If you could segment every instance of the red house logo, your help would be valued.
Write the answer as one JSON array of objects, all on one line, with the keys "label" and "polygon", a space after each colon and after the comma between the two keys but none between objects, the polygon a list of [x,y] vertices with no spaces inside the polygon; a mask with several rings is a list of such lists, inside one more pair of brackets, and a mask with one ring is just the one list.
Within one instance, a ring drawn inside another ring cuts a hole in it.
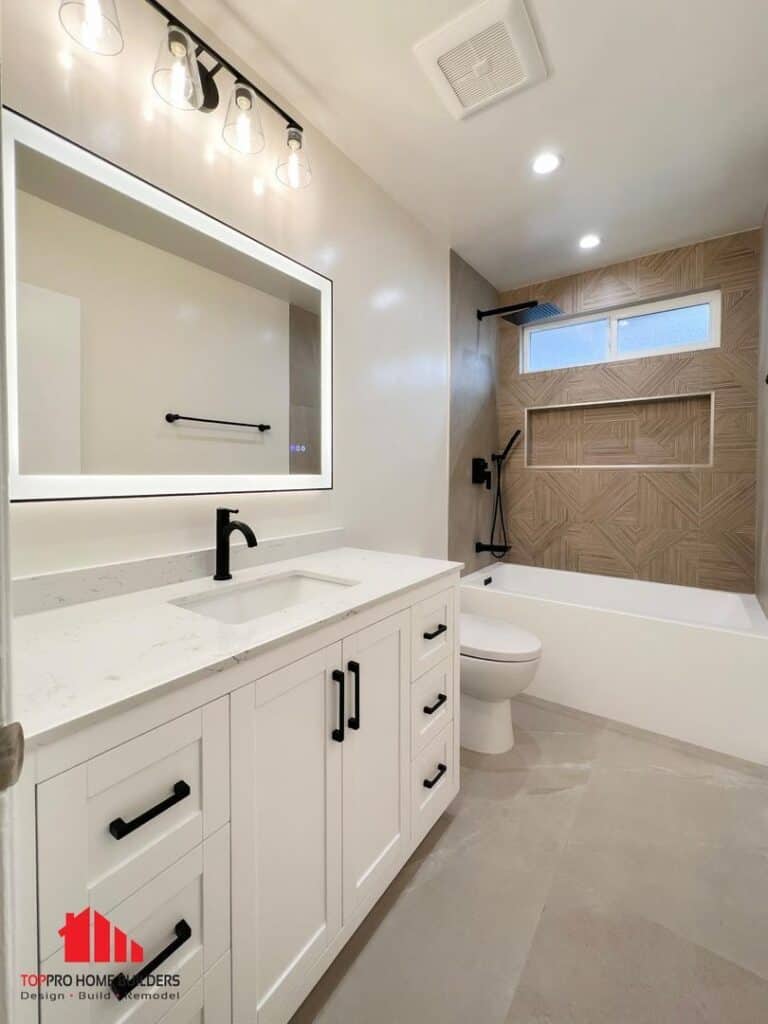
[{"label": "red house logo", "polygon": [[64,960],[68,963],[112,963],[143,962],[144,952],[142,946],[129,938],[125,933],[97,911],[86,908],[78,914],[67,913],[65,926],[57,932],[64,940]]}]

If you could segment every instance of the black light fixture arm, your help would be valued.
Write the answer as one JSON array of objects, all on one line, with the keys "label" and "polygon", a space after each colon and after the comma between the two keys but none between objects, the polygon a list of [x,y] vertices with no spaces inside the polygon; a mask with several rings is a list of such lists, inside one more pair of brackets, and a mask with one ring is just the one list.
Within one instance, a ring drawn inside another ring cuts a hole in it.
[{"label": "black light fixture arm", "polygon": [[287,128],[293,128],[303,132],[303,126],[298,122],[243,74],[229,61],[221,55],[203,40],[178,17],[157,0],[144,0],[147,4],[155,10],[169,22],[182,28],[198,46],[197,55],[206,54],[216,62],[215,67],[207,72],[212,77],[223,67],[231,73],[236,80],[250,87],[259,98],[276,113],[285,120]]}]

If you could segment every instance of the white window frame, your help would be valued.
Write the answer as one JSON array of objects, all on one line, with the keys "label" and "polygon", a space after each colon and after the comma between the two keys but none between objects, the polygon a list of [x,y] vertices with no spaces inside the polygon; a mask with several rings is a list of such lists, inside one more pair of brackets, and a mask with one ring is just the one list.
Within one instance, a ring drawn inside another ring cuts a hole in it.
[{"label": "white window frame", "polygon": [[[642,303],[574,316],[563,316],[533,323],[524,327],[522,341],[520,348],[521,374],[554,372],[580,366],[647,358],[684,352],[718,348],[721,343],[722,297],[720,289],[690,293],[676,297]],[[623,319],[706,304],[710,306],[710,336],[706,341],[689,344],[672,345],[657,349],[622,353],[618,352],[618,322]],[[589,362],[580,362],[545,370],[530,370],[530,342],[531,334],[563,327],[608,320],[608,350],[606,358]]]}]

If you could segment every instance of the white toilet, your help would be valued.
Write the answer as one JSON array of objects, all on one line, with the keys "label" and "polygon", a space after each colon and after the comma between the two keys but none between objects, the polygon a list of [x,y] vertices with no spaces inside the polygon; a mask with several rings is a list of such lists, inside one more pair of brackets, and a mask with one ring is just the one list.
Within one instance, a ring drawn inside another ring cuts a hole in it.
[{"label": "white toilet", "polygon": [[462,613],[460,619],[461,679],[461,746],[474,751],[490,754],[498,754],[510,750],[514,744],[511,699],[526,689],[535,676],[541,658],[542,644],[536,636],[503,620]]}]

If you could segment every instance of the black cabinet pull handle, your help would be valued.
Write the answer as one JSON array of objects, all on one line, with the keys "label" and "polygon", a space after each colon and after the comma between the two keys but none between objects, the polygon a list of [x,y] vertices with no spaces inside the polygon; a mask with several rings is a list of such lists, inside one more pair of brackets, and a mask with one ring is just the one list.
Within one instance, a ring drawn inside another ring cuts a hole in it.
[{"label": "black cabinet pull handle", "polygon": [[354,661],[349,661],[347,665],[348,671],[354,676],[354,690],[355,714],[349,718],[347,723],[350,729],[356,730],[360,730],[360,666],[358,662]]},{"label": "black cabinet pull handle", "polygon": [[184,781],[180,780],[173,786],[173,795],[172,795],[127,823],[122,817],[115,818],[109,825],[109,832],[116,840],[120,840],[144,825],[189,796],[191,792],[190,786]]},{"label": "black cabinet pull handle", "polygon": [[176,937],[166,948],[131,978],[121,972],[111,980],[110,987],[117,1000],[121,1001],[163,964],[171,955],[190,939],[192,933],[190,925],[182,918],[176,925],[174,930]]},{"label": "black cabinet pull handle", "polygon": [[434,631],[430,632],[424,632],[422,637],[426,640],[431,640],[446,632],[448,628],[446,624],[440,623]]},{"label": "black cabinet pull handle", "polygon": [[438,763],[438,770],[435,776],[431,779],[425,779],[423,782],[423,786],[428,789],[432,789],[439,781],[446,772],[448,767],[442,763]]},{"label": "black cabinet pull handle", "polygon": [[432,705],[426,705],[422,708],[424,713],[430,715],[434,714],[441,706],[447,702],[447,695],[443,693],[439,693],[436,702]]},{"label": "black cabinet pull handle", "polygon": [[339,684],[339,696],[338,715],[339,727],[333,729],[332,734],[332,738],[338,742],[343,742],[345,737],[345,673],[341,670],[334,670],[332,673],[332,679]]}]

